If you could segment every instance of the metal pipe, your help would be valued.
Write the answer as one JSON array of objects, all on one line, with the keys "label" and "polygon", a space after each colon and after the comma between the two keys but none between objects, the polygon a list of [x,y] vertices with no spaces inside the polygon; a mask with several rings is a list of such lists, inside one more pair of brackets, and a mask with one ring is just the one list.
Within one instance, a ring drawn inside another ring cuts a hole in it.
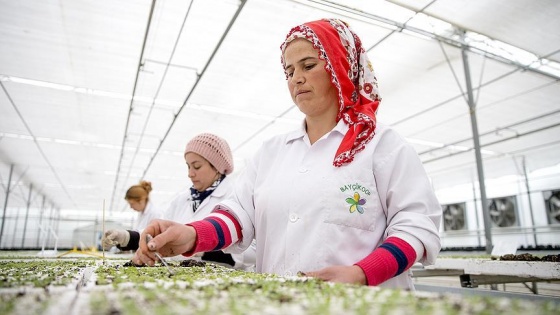
[{"label": "metal pipe", "polygon": [[486,194],[484,173],[483,168],[483,163],[480,146],[480,142],[476,114],[476,105],[474,101],[473,91],[471,82],[469,62],[468,64],[467,46],[463,46],[461,51],[464,69],[466,86],[467,88],[467,99],[471,121],[471,126],[473,134],[474,148],[476,160],[478,180],[483,213],[483,221],[485,230],[486,246],[486,253],[490,254],[493,246],[492,242],[491,227],[491,221]]},{"label": "metal pipe", "polygon": [[59,229],[61,213],[61,209],[59,208],[56,209],[57,213],[56,224],[55,233],[58,237],[59,234]]},{"label": "metal pipe", "polygon": [[20,207],[16,208],[15,221],[13,226],[13,230],[11,234],[12,238],[11,248],[15,248],[15,242],[17,231],[18,231],[17,226],[19,222],[19,208]]},{"label": "metal pipe", "polygon": [[28,221],[30,208],[31,202],[31,197],[33,188],[33,184],[30,184],[28,196],[27,201],[26,209],[26,213],[25,217],[23,233],[22,235],[21,248],[22,250],[24,247],[24,243],[26,232]]},{"label": "metal pipe", "polygon": [[41,228],[43,217],[44,210],[46,201],[46,198],[43,194],[43,198],[40,212],[39,227],[37,238],[37,241],[36,246],[39,247],[39,243],[41,235]]},{"label": "metal pipe", "polygon": [[5,198],[3,211],[2,222],[0,230],[0,246],[1,248],[3,232],[5,224],[6,218],[6,214],[10,192],[11,180],[13,172],[14,165],[12,164],[11,163],[9,174],[7,186],[6,191],[6,198]]},{"label": "metal pipe", "polygon": [[525,158],[523,155],[522,160],[522,168],[524,176],[524,180],[526,188],[530,214],[531,222],[532,229],[535,248],[537,248],[538,244],[537,241],[537,237],[535,227],[534,211],[531,199],[529,182],[527,172]]},{"label": "metal pipe", "polygon": [[481,240],[479,230],[480,225],[478,213],[477,200],[476,191],[475,182],[473,179],[472,183],[473,195],[474,199],[475,215],[477,231],[477,241],[479,248],[481,245]]},{"label": "metal pipe", "polygon": [[51,233],[49,233],[49,229],[52,227],[53,213],[54,209],[54,205],[51,203],[50,211],[49,216],[47,219],[47,223],[45,227],[45,230],[47,235],[46,245],[48,245],[50,241],[50,237]]}]

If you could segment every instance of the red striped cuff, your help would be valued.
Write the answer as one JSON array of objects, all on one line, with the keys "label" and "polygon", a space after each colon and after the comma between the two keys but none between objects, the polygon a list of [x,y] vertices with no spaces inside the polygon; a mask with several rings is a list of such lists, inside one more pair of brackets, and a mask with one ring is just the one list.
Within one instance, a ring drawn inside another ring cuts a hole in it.
[{"label": "red striped cuff", "polygon": [[416,260],[416,253],[413,247],[403,240],[396,237],[390,237],[369,255],[362,260],[355,264],[363,270],[366,276],[368,285],[375,286],[380,284],[389,279],[398,275],[407,270],[413,265]]},{"label": "red striped cuff", "polygon": [[241,229],[240,225],[233,215],[226,211],[222,210],[216,210],[202,220],[193,222],[187,224],[195,229],[197,237],[193,250],[182,254],[185,256],[191,256],[195,253],[200,252],[216,251],[225,248],[238,241],[241,237]]}]

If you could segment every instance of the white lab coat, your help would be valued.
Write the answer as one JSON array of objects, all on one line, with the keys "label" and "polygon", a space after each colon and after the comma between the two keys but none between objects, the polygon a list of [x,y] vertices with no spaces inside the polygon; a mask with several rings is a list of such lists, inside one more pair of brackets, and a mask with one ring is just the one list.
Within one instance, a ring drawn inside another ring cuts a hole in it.
[{"label": "white lab coat", "polygon": [[140,234],[150,222],[151,220],[156,219],[161,219],[163,216],[163,211],[155,207],[151,201],[148,201],[145,208],[143,212],[139,212],[133,223],[133,230],[138,231]]},{"label": "white lab coat", "polygon": [[[233,198],[221,203],[226,209],[230,209],[240,222],[244,238],[226,250],[234,252],[242,250],[251,244],[253,237],[257,240],[256,259],[256,271],[284,275],[294,275],[299,271],[314,271],[331,265],[353,265],[368,255],[390,236],[400,237],[408,242],[416,250],[419,261],[425,264],[433,263],[440,249],[439,228],[442,211],[431,185],[415,150],[391,128],[378,124],[374,138],[362,151],[356,154],[353,162],[342,167],[334,167],[332,163],[338,147],[348,128],[341,120],[334,129],[311,146],[304,128],[267,140],[247,165],[245,172],[238,178]],[[385,282],[381,286],[414,289],[409,271]],[[362,206],[363,214],[358,211],[350,211],[351,204],[346,200],[353,197],[356,192],[365,202]]]}]

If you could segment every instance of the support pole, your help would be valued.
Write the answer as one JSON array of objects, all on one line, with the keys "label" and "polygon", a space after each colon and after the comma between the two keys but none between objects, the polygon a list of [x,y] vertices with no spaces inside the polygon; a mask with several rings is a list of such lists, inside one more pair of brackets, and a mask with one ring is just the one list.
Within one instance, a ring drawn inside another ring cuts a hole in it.
[{"label": "support pole", "polygon": [[42,224],[44,209],[45,209],[46,197],[43,195],[41,208],[40,213],[39,225],[39,229],[37,239],[37,245],[35,246],[39,247],[39,241],[41,237],[42,231],[41,233]]},{"label": "support pole", "polygon": [[5,198],[3,211],[2,222],[0,230],[0,247],[1,249],[2,239],[3,233],[6,219],[6,215],[8,203],[10,192],[11,179],[12,177],[14,165],[12,164],[10,167],[10,169],[7,186],[6,191],[6,196]]},{"label": "support pole", "polygon": [[58,235],[59,235],[59,226],[61,218],[61,212],[60,208],[57,208],[57,216],[56,221],[55,234]]},{"label": "support pole", "polygon": [[532,227],[532,231],[535,248],[537,248],[537,235],[535,227],[534,211],[531,199],[529,182],[527,172],[526,164],[525,160],[525,156],[523,156],[522,159],[522,165],[524,177],[525,186],[526,186],[527,195],[529,206],[531,222]]},{"label": "support pole", "polygon": [[31,198],[32,194],[33,186],[34,185],[30,184],[28,196],[27,201],[26,213],[25,218],[23,232],[21,244],[21,249],[25,248],[24,247],[24,244],[26,233],[30,208],[31,202]]},{"label": "support pole", "polygon": [[50,211],[49,216],[47,219],[47,223],[45,226],[47,240],[46,241],[47,246],[50,242],[51,233],[49,233],[49,230],[52,226],[53,214],[54,208],[54,204],[51,203]]},{"label": "support pole", "polygon": [[480,229],[479,231],[480,223],[478,213],[477,199],[475,183],[474,182],[474,178],[473,180],[472,187],[473,191],[474,205],[475,209],[476,229],[476,233],[478,245],[479,247],[482,246],[481,242]]},{"label": "support pole", "polygon": [[474,145],[480,193],[483,214],[486,243],[486,253],[490,255],[493,248],[491,230],[491,221],[486,194],[485,185],[485,179],[483,169],[483,162],[481,154],[476,114],[476,106],[474,99],[470,74],[467,51],[467,47],[463,46],[461,51],[465,75],[466,86],[467,88],[467,101],[469,108]]},{"label": "support pole", "polygon": [[19,219],[20,207],[16,208],[15,218],[15,222],[14,222],[12,234],[11,233],[12,238],[11,249],[15,248],[15,242],[18,231],[17,227],[19,222]]}]

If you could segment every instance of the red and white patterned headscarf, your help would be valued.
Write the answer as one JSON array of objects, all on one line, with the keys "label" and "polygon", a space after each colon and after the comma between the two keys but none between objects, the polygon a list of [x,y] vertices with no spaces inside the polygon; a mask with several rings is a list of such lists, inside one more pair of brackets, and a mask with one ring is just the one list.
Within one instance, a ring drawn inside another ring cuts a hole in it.
[{"label": "red and white patterned headscarf", "polygon": [[286,48],[290,42],[297,38],[304,38],[311,42],[319,52],[319,57],[326,62],[325,69],[330,75],[332,83],[338,91],[339,109],[336,121],[342,119],[350,128],[344,137],[338,149],[333,162],[334,166],[338,167],[352,162],[356,153],[360,152],[375,134],[377,109],[381,100],[379,96],[377,80],[374,73],[373,68],[359,38],[349,27],[345,22],[337,19],[323,19],[302,24],[291,29],[281,47],[282,55],[282,64],[286,65],[283,56]]}]

